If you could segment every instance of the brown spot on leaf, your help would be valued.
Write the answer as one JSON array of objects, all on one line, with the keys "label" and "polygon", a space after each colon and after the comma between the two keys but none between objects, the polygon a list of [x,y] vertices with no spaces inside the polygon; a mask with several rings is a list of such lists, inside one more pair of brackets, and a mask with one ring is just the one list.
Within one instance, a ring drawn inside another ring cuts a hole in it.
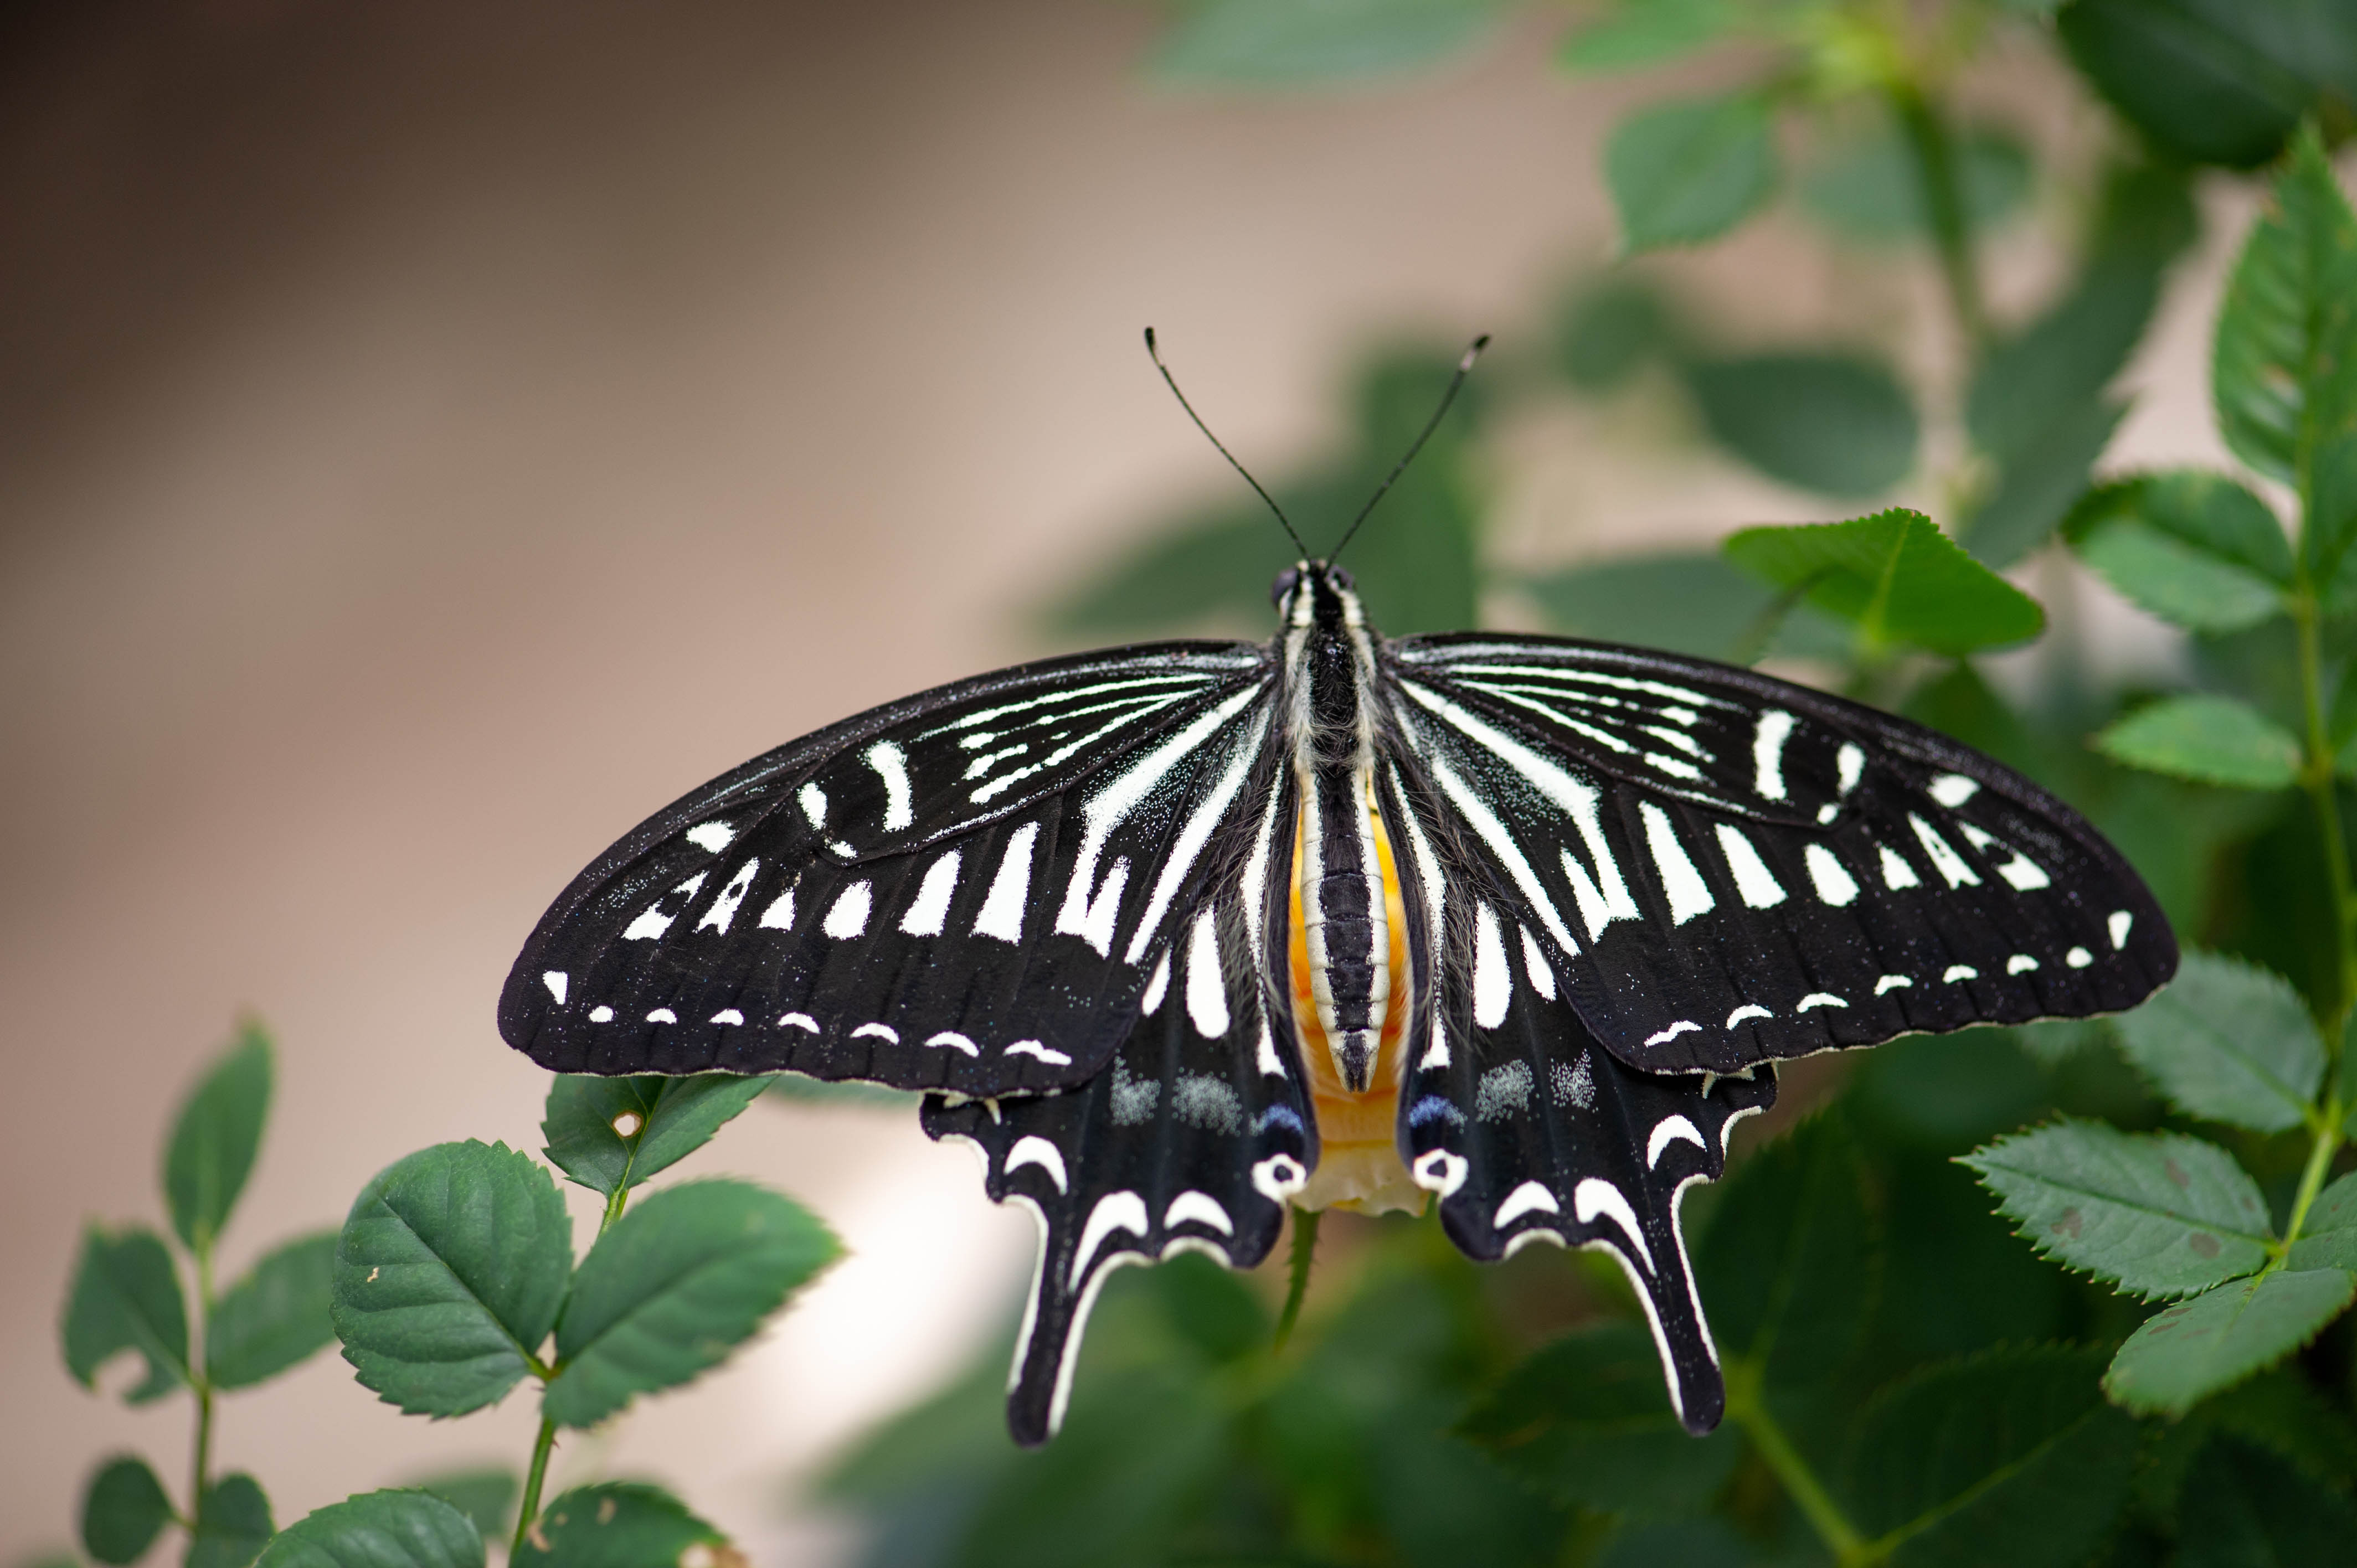
[{"label": "brown spot on leaf", "polygon": [[2165,1158],[2164,1163],[2164,1173],[2171,1182],[2181,1189],[2190,1188],[2190,1178],[2178,1165],[2173,1158]]},{"label": "brown spot on leaf", "polygon": [[2196,1254],[2205,1259],[2213,1259],[2221,1253],[2221,1244],[2217,1238],[2208,1233],[2195,1232],[2189,1236],[2188,1245]]},{"label": "brown spot on leaf", "polygon": [[2074,1207],[2065,1209],[2050,1228],[2051,1233],[2076,1239],[2082,1235],[2083,1225],[2080,1210]]},{"label": "brown spot on leaf", "polygon": [[601,1499],[597,1512],[597,1522],[601,1526],[610,1523],[617,1511],[617,1501],[612,1496]]}]

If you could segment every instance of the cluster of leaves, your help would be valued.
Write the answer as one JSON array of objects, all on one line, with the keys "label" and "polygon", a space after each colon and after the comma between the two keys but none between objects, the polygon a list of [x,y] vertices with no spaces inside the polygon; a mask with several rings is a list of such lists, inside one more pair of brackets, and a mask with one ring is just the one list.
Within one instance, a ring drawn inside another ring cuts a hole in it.
[{"label": "cluster of leaves", "polygon": [[[190,1315],[165,1241],[142,1227],[88,1231],[62,1323],[66,1364],[87,1386],[102,1363],[135,1351],[147,1374],[125,1397],[137,1403],[188,1387],[199,1402],[193,1507],[178,1509],[145,1462],[127,1455],[104,1464],[91,1481],[83,1505],[82,1545],[99,1563],[132,1563],[175,1521],[188,1531],[188,1568],[480,1568],[488,1542],[513,1534],[508,1561],[518,1565],[676,1563],[694,1547],[716,1566],[734,1559],[726,1536],[660,1487],[623,1482],[578,1487],[541,1506],[542,1485],[558,1433],[610,1420],[641,1395],[682,1385],[720,1363],[839,1253],[825,1226],[791,1199],[739,1180],[706,1179],[671,1185],[626,1211],[632,1190],[697,1150],[774,1083],[769,1077],[554,1078],[543,1124],[548,1161],[606,1201],[597,1238],[576,1266],[565,1203],[547,1167],[502,1144],[445,1143],[397,1161],[366,1185],[340,1229],[288,1242],[217,1298],[210,1288],[212,1251],[257,1152],[271,1090],[271,1048],[252,1027],[190,1096],[166,1155],[165,1192],[199,1284]],[[542,1420],[528,1470],[468,1470],[347,1498],[276,1531],[264,1490],[249,1475],[208,1476],[212,1394],[258,1382],[293,1366],[336,1337],[361,1383],[406,1413],[449,1418],[493,1405],[528,1377],[540,1383]],[[192,1315],[204,1356],[189,1353]]]}]

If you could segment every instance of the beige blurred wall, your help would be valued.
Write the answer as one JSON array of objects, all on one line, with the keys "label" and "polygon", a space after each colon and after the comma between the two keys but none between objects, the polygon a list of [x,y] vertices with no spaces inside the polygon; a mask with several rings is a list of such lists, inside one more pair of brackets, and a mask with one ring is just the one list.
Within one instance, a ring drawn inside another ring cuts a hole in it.
[{"label": "beige blurred wall", "polygon": [[[294,1228],[330,1223],[375,1168],[427,1142],[476,1135],[533,1149],[543,1077],[496,1038],[491,1007],[509,959],[540,909],[577,867],[645,812],[751,753],[874,701],[1046,649],[1022,611],[1172,503],[1233,488],[1145,365],[1137,329],[1154,322],[1199,403],[1247,459],[1275,468],[1332,435],[1340,367],[1373,330],[1531,333],[1555,281],[1610,249],[1595,160],[1603,127],[1656,83],[1566,84],[1534,21],[1460,70],[1396,89],[1267,101],[1174,93],[1138,79],[1152,9],[1108,3],[627,5],[214,2],[177,7],[19,7],[0,44],[0,1024],[16,1115],[0,1151],[7,1462],[0,1467],[0,1554],[66,1541],[80,1481],[99,1454],[125,1445],[183,1466],[185,1406],[130,1412],[73,1388],[57,1363],[52,1319],[82,1217],[157,1218],[154,1151],[184,1084],[242,1007],[267,1016],[283,1043],[277,1118],[226,1253],[231,1271]],[[966,1156],[927,1144],[909,1119],[760,1107],[703,1161],[805,1196],[844,1231],[856,1256],[740,1364],[565,1451],[559,1477],[653,1472],[779,1563],[831,1561],[840,1531],[777,1516],[785,1477],[955,1365],[999,1325],[1029,1265],[1030,1226],[985,1204]],[[1821,510],[1703,458],[1651,461],[1642,417],[1567,413],[1500,474],[1511,551],[1557,556]],[[376,1405],[330,1351],[285,1381],[224,1402],[219,1456],[264,1478],[282,1518],[440,1464],[523,1455],[528,1404],[436,1426]],[[1694,263],[1770,337],[1830,319],[1870,331],[1921,307],[1921,277],[1864,284],[1781,220]],[[2199,400],[2147,400],[2131,439],[2161,450],[2201,436]],[[2200,299],[2170,347],[2198,363]]]}]

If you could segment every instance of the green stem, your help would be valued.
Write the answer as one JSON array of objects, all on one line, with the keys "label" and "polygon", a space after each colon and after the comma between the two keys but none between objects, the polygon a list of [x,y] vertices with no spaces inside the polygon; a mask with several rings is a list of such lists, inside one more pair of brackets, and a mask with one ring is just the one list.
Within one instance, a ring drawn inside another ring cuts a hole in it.
[{"label": "green stem", "polygon": [[521,1501],[516,1530],[511,1547],[511,1557],[521,1552],[527,1541],[539,1512],[541,1498],[556,1433],[556,1425],[553,1420],[544,1418],[539,1427]]},{"label": "green stem", "polygon": [[600,1237],[620,1218],[627,1201],[629,1189],[627,1186],[618,1186],[608,1197],[599,1227]]},{"label": "green stem", "polygon": [[1297,1322],[1304,1303],[1322,1213],[1296,1208],[1292,1211],[1293,1223],[1289,1263],[1288,1290],[1275,1331],[1275,1348],[1281,1351],[1286,1344]]},{"label": "green stem", "polygon": [[1743,1430],[1766,1465],[1803,1512],[1841,1568],[1851,1568],[1876,1561],[1881,1554],[1861,1537],[1767,1407],[1760,1393],[1758,1369],[1730,1359],[1726,1369],[1727,1394],[1727,1415]]},{"label": "green stem", "polygon": [[1986,318],[1974,258],[1953,139],[1936,106],[1918,84],[1901,81],[1889,88],[1892,109],[1912,154],[1935,249],[1953,314],[1969,349],[1976,350],[1986,334]]},{"label": "green stem", "polygon": [[211,1246],[206,1240],[193,1249],[197,1277],[195,1341],[191,1348],[188,1374],[198,1405],[191,1466],[191,1490],[188,1513],[192,1524],[201,1522],[209,1477],[214,1412],[214,1391],[203,1369],[210,1331],[210,1311],[213,1296]]},{"label": "green stem", "polygon": [[[2321,644],[2319,607],[2303,566],[2293,597],[2292,611],[2297,629],[2308,755],[2303,770],[2304,783],[2315,809],[2325,854],[2326,868],[2335,916],[2335,933],[2340,962],[2338,995],[2334,998],[2334,1020],[2344,1019],[2357,991],[2357,908],[2352,908],[2346,838],[2340,810],[2331,744],[2323,704]],[[2337,1029],[2329,1044],[2338,1045]]]},{"label": "green stem", "polygon": [[2323,1105],[2321,1120],[2312,1129],[2312,1148],[2287,1225],[2283,1245],[2285,1256],[2299,1239],[2308,1215],[2341,1143],[2341,1125],[2345,1110],[2337,1092],[2329,1095]]}]

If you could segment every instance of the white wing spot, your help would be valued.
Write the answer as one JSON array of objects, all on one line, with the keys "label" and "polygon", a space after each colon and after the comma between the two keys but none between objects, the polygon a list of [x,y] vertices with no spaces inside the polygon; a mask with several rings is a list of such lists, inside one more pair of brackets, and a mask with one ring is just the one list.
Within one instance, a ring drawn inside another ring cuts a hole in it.
[{"label": "white wing spot", "polygon": [[1134,1191],[1121,1190],[1109,1193],[1098,1201],[1086,1222],[1079,1247],[1073,1256],[1066,1288],[1068,1292],[1076,1290],[1103,1242],[1115,1230],[1125,1231],[1143,1239],[1149,1231],[1148,1215],[1143,1199]]},{"label": "white wing spot", "polygon": [[793,888],[790,886],[768,906],[758,923],[759,929],[791,929],[795,914],[795,897]]},{"label": "white wing spot", "polygon": [[1584,1178],[1575,1189],[1575,1218],[1582,1224],[1591,1223],[1599,1216],[1611,1218],[1633,1242],[1648,1273],[1656,1272],[1652,1256],[1631,1205],[1618,1187],[1600,1177]]},{"label": "white wing spot", "polygon": [[828,937],[840,940],[855,940],[864,933],[871,912],[872,899],[871,885],[864,880],[849,885],[841,892],[823,920],[822,929]]},{"label": "white wing spot", "polygon": [[1046,1047],[1038,1039],[1027,1039],[1014,1042],[1003,1049],[1006,1056],[1028,1055],[1052,1066],[1066,1066],[1071,1064],[1072,1058],[1067,1053]]},{"label": "white wing spot", "polygon": [[798,1012],[791,1012],[782,1015],[778,1022],[779,1027],[792,1026],[814,1035],[821,1032],[819,1025],[809,1015]]},{"label": "white wing spot", "polygon": [[1908,862],[1889,845],[1878,844],[1880,870],[1886,887],[1893,891],[1921,886],[1921,880]]},{"label": "white wing spot", "polygon": [[944,1030],[929,1036],[923,1043],[926,1047],[955,1049],[972,1058],[979,1058],[979,1047],[969,1036],[957,1032]]},{"label": "white wing spot", "polygon": [[1747,906],[1756,908],[1770,908],[1784,901],[1787,895],[1767,867],[1749,840],[1732,824],[1717,824],[1716,834],[1735,879],[1738,892]]},{"label": "white wing spot", "polygon": [[887,805],[883,824],[887,832],[903,831],[913,825],[912,798],[905,755],[900,746],[885,740],[869,747],[864,758],[879,778],[887,791]]},{"label": "white wing spot", "polygon": [[1835,854],[1824,844],[1810,843],[1804,851],[1804,864],[1819,899],[1830,907],[1842,908],[1856,900],[1860,887]]},{"label": "white wing spot", "polygon": [[1450,1065],[1451,1058],[1446,1036],[1445,1029],[1436,1018],[1433,1027],[1430,1044],[1416,1067],[1419,1072],[1444,1069]]},{"label": "white wing spot", "polygon": [[706,878],[706,873],[697,873],[660,897],[639,916],[622,933],[622,940],[649,940],[661,939],[675,921],[678,914],[663,912],[662,903],[675,895],[684,895],[680,908],[692,900]]},{"label": "white wing spot", "polygon": [[2017,953],[2007,960],[2007,972],[2008,975],[2036,971],[2040,968],[2039,961],[2031,955]]},{"label": "white wing spot", "polygon": [[1026,897],[1029,890],[1033,853],[1039,832],[1039,822],[1026,822],[1010,836],[991,886],[974,926],[974,933],[1014,944],[1021,942]]},{"label": "white wing spot", "polygon": [[823,790],[814,782],[807,782],[798,791],[797,798],[806,820],[813,830],[823,829],[828,805],[827,798]]},{"label": "white wing spot", "polygon": [[1557,997],[1556,982],[1550,964],[1534,938],[1526,927],[1518,927],[1525,970],[1533,988],[1550,1003]]},{"label": "white wing spot", "polygon": [[1308,1173],[1298,1161],[1287,1155],[1278,1154],[1257,1162],[1252,1166],[1252,1179],[1254,1188],[1274,1202],[1281,1206],[1288,1203],[1308,1182]]},{"label": "white wing spot", "polygon": [[1199,913],[1191,929],[1186,963],[1186,1003],[1190,1018],[1199,1034],[1209,1039],[1226,1036],[1232,1025],[1219,955],[1213,912],[1208,908]]},{"label": "white wing spot", "polygon": [[1511,976],[1495,911],[1484,903],[1477,907],[1477,914],[1473,993],[1475,1020],[1480,1028],[1495,1029],[1504,1021],[1511,998]]},{"label": "white wing spot", "polygon": [[953,849],[936,860],[926,871],[918,894],[901,919],[899,929],[909,935],[939,936],[944,929],[948,910],[955,889],[963,852]]},{"label": "white wing spot", "polygon": [[737,837],[735,830],[726,822],[714,821],[701,823],[688,830],[683,836],[690,843],[716,854],[726,849]]},{"label": "white wing spot", "polygon": [[2072,969],[2083,969],[2091,965],[2093,961],[2092,953],[2084,946],[2074,946],[2066,952],[2065,961]]},{"label": "white wing spot", "polygon": [[1159,958],[1146,985],[1141,1003],[1141,1015],[1151,1015],[1158,1009],[1165,997],[1169,979],[1171,949],[1166,947]]},{"label": "white wing spot", "polygon": [[614,1011],[610,1006],[601,1004],[592,1009],[588,1015],[591,1022],[600,1024],[610,1022],[614,1016]]},{"label": "white wing spot", "polygon": [[2012,858],[1996,868],[1999,875],[2018,891],[2025,892],[2043,889],[2050,885],[2050,879],[2043,870],[2020,852],[2016,851]]},{"label": "white wing spot", "polygon": [[1469,1163],[1461,1156],[1444,1149],[1434,1149],[1418,1157],[1411,1170],[1412,1177],[1419,1187],[1437,1193],[1444,1198],[1453,1195],[1463,1183],[1469,1170]]},{"label": "white wing spot", "polygon": [[1265,1015],[1261,1021],[1256,1050],[1255,1065],[1263,1075],[1283,1079],[1288,1076],[1276,1050],[1272,1030],[1267,1019]]},{"label": "white wing spot", "polygon": [[1763,712],[1758,719],[1753,746],[1756,792],[1763,799],[1781,801],[1788,798],[1781,769],[1782,751],[1796,725],[1793,714],[1778,709]]},{"label": "white wing spot", "polygon": [[1978,791],[1981,787],[1977,781],[1963,775],[1950,773],[1938,776],[1928,785],[1928,793],[1943,807],[1953,809],[1961,806]]},{"label": "white wing spot", "polygon": [[1074,879],[1055,927],[1060,933],[1078,936],[1103,956],[1109,956],[1130,865],[1126,857],[1117,857],[1092,898],[1082,899],[1082,878],[1092,871],[1092,863],[1085,862],[1076,868]]},{"label": "white wing spot", "polygon": [[650,1012],[646,1016],[646,1022],[660,1024],[674,1024],[678,1022],[677,1015],[673,1009],[666,1007],[659,1007]]},{"label": "white wing spot", "polygon": [[1648,844],[1660,873],[1674,924],[1681,924],[1715,908],[1715,901],[1705,881],[1684,852],[1665,812],[1649,801],[1640,807],[1646,829]]},{"label": "white wing spot", "polygon": [[1551,1191],[1542,1184],[1533,1179],[1517,1187],[1500,1205],[1493,1217],[1492,1228],[1501,1230],[1523,1215],[1534,1212],[1560,1213],[1560,1205]]},{"label": "white wing spot", "polygon": [[1845,999],[1835,994],[1819,992],[1804,996],[1797,1005],[1795,1011],[1802,1012],[1822,1007],[1841,1007],[1846,1008],[1849,1005]]},{"label": "white wing spot", "polygon": [[1046,1173],[1060,1194],[1069,1192],[1067,1171],[1060,1150],[1047,1139],[1035,1135],[1028,1135],[1017,1141],[1006,1156],[1002,1174],[1010,1176],[1017,1169],[1028,1165],[1036,1165]]},{"label": "white wing spot", "polygon": [[1943,983],[1953,983],[1978,978],[1978,971],[1973,967],[1960,964],[1949,967],[1943,974]]},{"label": "white wing spot", "polygon": [[863,1037],[877,1037],[892,1044],[899,1043],[899,1036],[896,1029],[883,1023],[872,1022],[861,1026],[852,1031],[850,1037],[856,1039]]},{"label": "white wing spot", "polygon": [[1893,989],[1911,988],[1912,982],[1910,977],[1900,974],[1884,974],[1878,980],[1875,993],[1878,997]]},{"label": "white wing spot", "polygon": [[695,929],[713,929],[725,936],[747,896],[761,863],[758,856],[746,862],[724,886],[713,904],[698,920]]},{"label": "white wing spot", "polygon": [[1838,750],[1836,757],[1837,777],[1837,793],[1845,799],[1861,779],[1865,757],[1862,749],[1853,743],[1845,742]]},{"label": "white wing spot", "polygon": [[2133,914],[2124,909],[2111,913],[2107,919],[2107,929],[2114,950],[2122,950],[2133,924]]},{"label": "white wing spot", "polygon": [[1706,1152],[1706,1144],[1694,1123],[1683,1114],[1672,1114],[1655,1125],[1648,1140],[1647,1163],[1649,1169],[1658,1166],[1663,1155],[1674,1142],[1688,1142]]},{"label": "white wing spot", "polygon": [[1681,1020],[1674,1023],[1660,1032],[1648,1037],[1643,1043],[1649,1047],[1665,1044],[1684,1032],[1700,1032],[1700,1026],[1691,1021]]},{"label": "white wing spot", "polygon": [[549,991],[557,1005],[561,1006],[565,1004],[569,987],[569,976],[567,972],[547,971],[542,976],[545,987]]},{"label": "white wing spot", "polygon": [[1207,1193],[1189,1188],[1175,1197],[1166,1211],[1164,1225],[1167,1230],[1187,1222],[1199,1223],[1225,1234],[1233,1235],[1233,1224],[1223,1206]]},{"label": "white wing spot", "polygon": [[1910,822],[1918,839],[1939,873],[1952,889],[1969,885],[1977,886],[1981,879],[1935,829],[1921,816],[1910,813]]},{"label": "white wing spot", "polygon": [[1773,1015],[1770,1010],[1755,1004],[1747,1004],[1736,1009],[1728,1017],[1725,1026],[1730,1030],[1746,1020],[1756,1018],[1771,1018]]}]

